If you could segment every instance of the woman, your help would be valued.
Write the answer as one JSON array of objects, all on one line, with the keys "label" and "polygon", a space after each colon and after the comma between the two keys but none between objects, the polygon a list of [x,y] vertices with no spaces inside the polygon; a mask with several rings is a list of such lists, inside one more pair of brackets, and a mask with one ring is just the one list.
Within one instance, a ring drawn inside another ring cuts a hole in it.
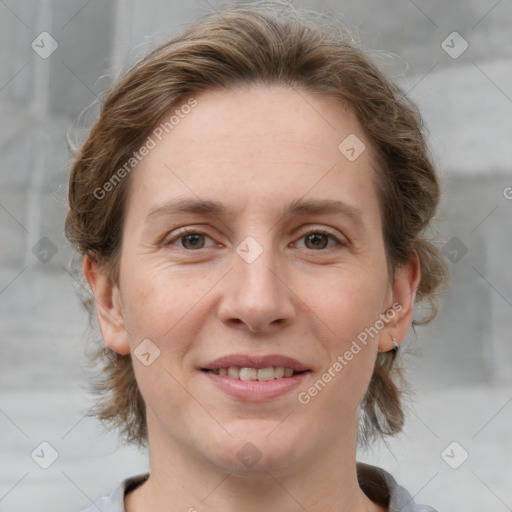
[{"label": "woman", "polygon": [[428,301],[435,316],[435,297],[447,280],[447,266],[441,254],[423,237],[439,202],[439,186],[424,140],[420,117],[398,88],[391,84],[367,57],[337,32],[281,13],[278,17],[256,8],[234,8],[210,15],[136,64],[105,96],[100,116],[72,165],[66,234],[83,259],[83,271],[93,293],[99,326],[107,349],[98,351],[105,364],[98,387],[103,396],[96,415],[118,427],[128,441],[149,445],[150,474],[128,479],[96,505],[104,511],[239,510],[417,511],[434,509],[416,505],[408,492],[383,470],[356,462],[356,446],[378,436],[400,432],[404,419],[396,372],[397,350],[413,322],[414,302]]}]

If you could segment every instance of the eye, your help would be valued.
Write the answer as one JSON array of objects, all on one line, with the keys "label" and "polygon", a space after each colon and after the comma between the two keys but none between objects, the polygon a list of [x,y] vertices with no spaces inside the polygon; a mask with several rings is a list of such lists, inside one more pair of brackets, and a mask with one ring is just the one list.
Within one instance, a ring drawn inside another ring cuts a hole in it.
[{"label": "eye", "polygon": [[[347,243],[341,241],[333,234],[329,232],[316,229],[312,229],[302,234],[301,239],[305,240],[305,245],[307,249],[316,250],[330,249],[335,245],[343,246],[347,246]],[[329,246],[329,241],[334,242]]]},{"label": "eye", "polygon": [[[184,228],[175,233],[172,237],[164,242],[164,246],[171,247],[178,243],[178,248],[188,251],[194,251],[207,248],[206,241],[208,239],[212,240],[208,235],[192,227]],[[348,246],[348,243],[340,240],[337,236],[327,231],[318,229],[311,229],[301,235],[300,240],[305,240],[304,244],[306,249],[317,251],[321,250],[330,249],[337,245],[343,247]]]},{"label": "eye", "polygon": [[205,248],[205,240],[208,239],[212,240],[209,236],[193,228],[184,228],[175,233],[173,237],[164,242],[165,247],[172,246],[177,242],[180,242],[181,246],[178,246],[178,248],[191,251],[197,250]]}]

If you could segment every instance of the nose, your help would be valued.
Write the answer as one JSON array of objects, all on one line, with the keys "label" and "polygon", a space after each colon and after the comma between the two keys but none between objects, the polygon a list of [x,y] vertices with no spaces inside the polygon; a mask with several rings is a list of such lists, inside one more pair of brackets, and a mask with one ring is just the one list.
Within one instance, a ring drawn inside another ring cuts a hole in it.
[{"label": "nose", "polygon": [[224,284],[224,291],[218,311],[220,319],[231,327],[239,328],[243,327],[252,332],[269,332],[290,324],[295,314],[295,309],[292,298],[294,294],[287,285],[285,277],[279,269],[275,256],[271,250],[265,250],[253,261],[245,259],[238,254],[234,254],[233,270],[227,274]]}]

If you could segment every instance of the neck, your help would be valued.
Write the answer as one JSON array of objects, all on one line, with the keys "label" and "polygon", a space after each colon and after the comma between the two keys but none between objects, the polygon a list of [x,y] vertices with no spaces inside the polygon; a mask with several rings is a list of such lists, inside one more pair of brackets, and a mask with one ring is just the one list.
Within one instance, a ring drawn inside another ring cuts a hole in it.
[{"label": "neck", "polygon": [[[167,443],[158,443],[158,450],[150,442],[150,478],[125,498],[126,512],[143,512],[149,510],[156,512],[182,511],[199,512],[206,510],[212,512],[259,511],[263,509],[291,512],[306,510],[310,512],[381,512],[385,509],[370,501],[359,488],[356,471],[356,429],[348,441],[340,438],[339,446],[326,446],[284,468],[262,466],[258,471],[254,468],[244,473],[232,473],[214,466],[211,462],[197,456],[182,446],[167,439]],[[150,439],[154,439],[158,426],[154,424],[149,428]],[[158,436],[160,441],[166,438]]]}]

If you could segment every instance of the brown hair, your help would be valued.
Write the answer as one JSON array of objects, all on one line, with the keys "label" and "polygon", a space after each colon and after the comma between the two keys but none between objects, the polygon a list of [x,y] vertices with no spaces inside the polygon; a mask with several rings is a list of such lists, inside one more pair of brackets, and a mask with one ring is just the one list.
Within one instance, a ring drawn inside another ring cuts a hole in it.
[{"label": "brown hair", "polygon": [[[437,313],[436,295],[444,288],[448,279],[448,265],[442,253],[426,239],[425,231],[434,215],[440,198],[440,188],[426,145],[423,122],[415,107],[399,88],[388,80],[338,24],[330,27],[326,23],[299,18],[289,11],[276,14],[263,8],[232,7],[205,17],[180,35],[153,51],[128,71],[104,96],[99,118],[72,164],[69,188],[69,208],[65,228],[67,237],[82,258],[87,253],[96,259],[113,282],[118,284],[119,256],[129,176],[121,180],[99,200],[95,192],[103,187],[133,157],[162,117],[192,97],[212,87],[228,87],[240,84],[277,84],[321,94],[343,102],[352,108],[373,148],[379,167],[377,182],[386,251],[390,273],[416,253],[420,261],[421,277],[416,300],[427,302],[431,313],[416,324],[429,322]],[[101,397],[94,411],[99,418],[116,426],[128,442],[146,443],[147,435],[144,401],[136,383],[130,355],[119,355],[101,346],[95,355],[104,367],[94,388]],[[404,417],[395,351],[378,354],[371,382],[361,405],[360,439],[367,440],[377,434],[391,435],[402,430]],[[92,318],[94,302],[85,301]]]}]

